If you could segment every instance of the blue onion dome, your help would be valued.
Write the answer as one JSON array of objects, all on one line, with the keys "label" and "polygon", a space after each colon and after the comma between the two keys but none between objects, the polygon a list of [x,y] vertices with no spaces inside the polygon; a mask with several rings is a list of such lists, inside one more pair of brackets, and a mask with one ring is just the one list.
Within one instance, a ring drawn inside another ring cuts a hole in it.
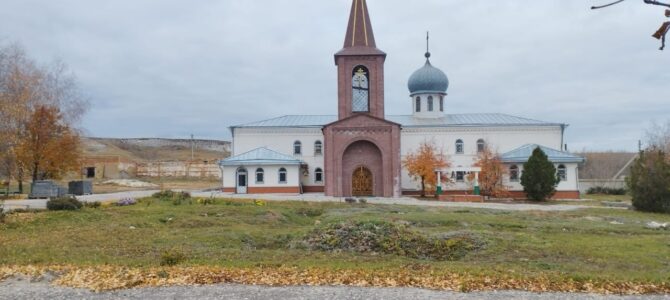
[{"label": "blue onion dome", "polygon": [[449,85],[449,81],[445,73],[439,69],[432,66],[429,60],[430,56],[430,52],[426,52],[426,64],[421,68],[413,73],[410,77],[408,83],[408,87],[412,97],[417,94],[446,94]]}]

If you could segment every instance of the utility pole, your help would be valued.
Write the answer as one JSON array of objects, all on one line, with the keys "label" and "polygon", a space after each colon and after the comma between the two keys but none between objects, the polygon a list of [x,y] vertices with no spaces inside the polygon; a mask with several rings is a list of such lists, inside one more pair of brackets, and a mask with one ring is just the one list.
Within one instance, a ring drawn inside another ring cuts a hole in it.
[{"label": "utility pole", "polygon": [[194,136],[195,135],[191,134],[191,161],[195,160],[194,159]]}]

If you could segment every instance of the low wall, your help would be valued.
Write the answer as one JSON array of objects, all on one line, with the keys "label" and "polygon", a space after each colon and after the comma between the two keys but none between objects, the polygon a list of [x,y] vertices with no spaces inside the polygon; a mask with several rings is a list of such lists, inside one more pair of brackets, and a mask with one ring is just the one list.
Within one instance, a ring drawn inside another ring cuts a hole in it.
[{"label": "low wall", "polygon": [[621,179],[579,179],[579,189],[581,193],[585,194],[590,188],[595,187],[618,188],[616,189],[622,188],[626,188],[625,180]]},{"label": "low wall", "polygon": [[162,177],[193,178],[216,178],[220,179],[222,176],[221,170],[216,162],[207,163],[201,162],[187,162],[175,161],[173,162],[162,162],[142,163],[138,163],[136,167],[136,172],[138,177]]}]

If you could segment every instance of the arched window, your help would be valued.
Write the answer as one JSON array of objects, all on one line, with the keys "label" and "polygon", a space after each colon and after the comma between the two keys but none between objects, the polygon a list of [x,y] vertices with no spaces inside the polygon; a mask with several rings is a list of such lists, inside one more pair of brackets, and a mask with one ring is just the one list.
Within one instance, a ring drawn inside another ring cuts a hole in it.
[{"label": "arched window", "polygon": [[369,73],[367,68],[363,66],[358,66],[353,69],[352,75],[352,112],[369,112]]},{"label": "arched window", "polygon": [[562,164],[558,166],[557,170],[557,174],[558,178],[562,181],[567,181],[567,169],[564,164],[563,166]]},{"label": "arched window", "polygon": [[264,170],[262,168],[258,168],[257,170],[256,168],[256,183],[264,183]]},{"label": "arched window", "polygon": [[480,153],[484,152],[486,145],[484,140],[483,139],[479,139],[477,142],[477,152]]},{"label": "arched window", "polygon": [[517,165],[511,165],[509,169],[509,173],[510,181],[513,182],[518,182],[519,180],[519,169]]},{"label": "arched window", "polygon": [[314,152],[315,156],[317,156],[322,155],[323,151],[322,146],[323,146],[322,142],[317,140],[314,144]]},{"label": "arched window", "polygon": [[279,182],[280,184],[285,183],[287,183],[287,171],[284,167],[280,168],[278,173],[279,177]]},{"label": "arched window", "polygon": [[420,112],[421,110],[421,99],[420,97],[416,97],[415,102],[415,110],[416,112]]},{"label": "arched window", "polygon": [[440,112],[443,112],[444,110],[444,96],[440,96],[440,103],[439,101]]},{"label": "arched window", "polygon": [[315,182],[319,183],[322,182],[323,182],[323,172],[321,168],[316,168],[315,173]]},{"label": "arched window", "polygon": [[299,141],[295,141],[293,146],[294,154],[295,155],[301,155],[302,153],[302,143]]},{"label": "arched window", "polygon": [[459,139],[455,142],[456,154],[463,154],[464,152],[464,145],[463,140]]},{"label": "arched window", "polygon": [[434,107],[433,98],[434,97],[430,96],[428,98],[428,102],[427,107],[428,105],[428,111],[431,111],[432,112]]}]

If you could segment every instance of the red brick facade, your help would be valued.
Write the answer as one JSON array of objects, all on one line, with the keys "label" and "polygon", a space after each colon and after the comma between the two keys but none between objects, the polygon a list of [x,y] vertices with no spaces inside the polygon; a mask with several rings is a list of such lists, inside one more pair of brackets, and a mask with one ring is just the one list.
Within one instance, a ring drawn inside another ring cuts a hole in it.
[{"label": "red brick facade", "polygon": [[[325,195],[339,197],[352,195],[352,176],[355,169],[362,167],[367,168],[372,174],[373,196],[394,197],[400,196],[400,125],[384,120],[384,65],[386,54],[377,49],[367,7],[366,1],[358,0],[353,2],[343,49],[335,55],[335,62],[338,68],[338,121],[325,126],[323,130],[324,140]],[[368,112],[354,112],[352,108],[353,90],[352,75],[359,65],[367,68],[368,86]]]},{"label": "red brick facade", "polygon": [[351,181],[354,170],[358,167],[364,167],[372,171],[374,196],[391,197],[396,197],[400,195],[400,128],[398,124],[364,114],[360,114],[328,125],[324,129],[324,144],[325,194],[329,196],[346,197],[352,195]]}]

